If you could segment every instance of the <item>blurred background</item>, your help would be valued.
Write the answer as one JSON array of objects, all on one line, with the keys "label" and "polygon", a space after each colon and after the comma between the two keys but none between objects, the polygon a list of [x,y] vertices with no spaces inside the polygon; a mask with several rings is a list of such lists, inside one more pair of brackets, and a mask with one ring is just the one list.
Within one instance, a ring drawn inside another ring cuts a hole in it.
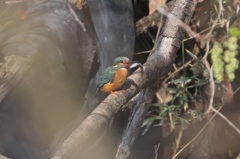
[{"label": "blurred background", "polygon": [[[114,59],[119,56],[126,56],[137,61],[144,63],[155,45],[159,34],[166,19],[146,0],[132,0],[92,1],[71,0],[69,6],[65,0],[55,0],[9,1],[1,0],[0,5],[0,46],[1,62],[14,55],[32,59],[34,63],[21,81],[16,84],[1,102],[0,107],[0,154],[12,159],[46,159],[51,157],[64,140],[108,94],[104,93],[95,98],[96,86],[100,76],[105,69],[112,64]],[[187,33],[177,54],[175,62],[167,77],[159,87],[130,155],[129,159],[166,159],[173,158],[179,150],[184,149],[176,158],[183,159],[219,159],[236,158],[240,152],[239,147],[240,136],[224,119],[212,112],[208,112],[209,103],[212,98],[214,108],[219,111],[239,128],[240,124],[239,106],[238,102],[240,73],[238,68],[239,60],[239,38],[240,34],[239,1],[216,0],[201,0],[198,4],[190,23],[191,29],[207,39],[202,40],[191,38]],[[111,126],[100,132],[97,139],[89,143],[90,147],[78,158],[91,159],[110,159],[114,158],[129,116],[133,110],[130,106],[120,111],[111,122]],[[170,12],[175,1],[155,0],[157,4]],[[211,94],[210,77],[208,65],[213,66],[215,93]],[[209,57],[204,56],[210,51]],[[190,144],[185,149],[185,144]],[[79,22],[83,23],[83,27]]]}]

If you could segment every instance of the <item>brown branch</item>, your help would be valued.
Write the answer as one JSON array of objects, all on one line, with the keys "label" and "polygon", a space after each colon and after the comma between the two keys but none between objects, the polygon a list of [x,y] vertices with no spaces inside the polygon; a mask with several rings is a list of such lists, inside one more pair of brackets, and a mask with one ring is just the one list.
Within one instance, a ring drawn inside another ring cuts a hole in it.
[{"label": "brown branch", "polygon": [[[149,28],[159,25],[160,25],[161,28],[161,26],[162,25],[158,24],[161,18],[161,13],[157,10],[155,10],[155,11],[147,16],[145,16],[141,19],[137,21],[135,26],[136,30],[136,34],[137,36],[143,33],[146,33]],[[163,7],[167,12],[170,11],[170,7],[171,8],[174,1],[171,1],[169,2],[164,6]]]},{"label": "brown branch", "polygon": [[10,159],[6,157],[0,154],[0,159]]},{"label": "brown branch", "polygon": [[136,102],[138,95],[137,93],[133,98],[126,103],[121,109],[123,111],[132,111],[133,110],[133,106],[135,105],[137,101]]},{"label": "brown branch", "polygon": [[84,8],[87,8],[87,0],[68,0],[69,2],[73,4],[80,10]]},{"label": "brown branch", "polygon": [[75,19],[79,24],[82,28],[85,33],[86,31],[86,27],[85,26],[79,18],[76,13],[73,9],[69,2],[66,0],[66,4],[69,9],[71,13],[74,17]]},{"label": "brown branch", "polygon": [[238,134],[240,134],[240,129],[235,126],[230,120],[217,110],[213,107],[213,100],[215,89],[215,85],[213,77],[213,71],[211,68],[210,73],[210,80],[211,90],[212,88],[211,92],[211,96],[209,108],[208,107],[207,113],[211,112],[209,111],[211,110],[217,114],[223,119],[234,129],[235,129]]},{"label": "brown branch", "polygon": [[128,124],[124,132],[123,138],[121,143],[119,146],[115,159],[125,159],[129,156],[133,145],[138,135],[141,128],[142,122],[143,122],[145,118],[151,103],[153,98],[154,92],[152,87],[149,87],[141,91],[137,98],[137,102],[135,106],[132,114],[129,119]]},{"label": "brown branch", "polygon": [[4,3],[9,4],[16,4],[25,2],[34,1],[32,0],[18,0],[14,1],[7,1]]},{"label": "brown branch", "polygon": [[156,11],[149,15],[144,17],[138,21],[137,21],[135,26],[136,28],[136,34],[137,36],[143,33],[146,33],[149,28],[152,27],[156,26],[159,21],[159,20],[161,16],[161,15],[156,9]]},{"label": "brown branch", "polygon": [[[0,103],[10,91],[19,81],[21,81],[28,71],[31,66],[32,62],[32,60],[28,58],[21,57],[21,56],[12,55],[4,58],[4,61],[0,63]],[[2,110],[6,108],[1,108],[0,112],[0,116],[1,116]]]},{"label": "brown branch", "polygon": [[210,47],[209,44],[210,46],[209,42],[210,44],[209,40],[207,43],[206,52],[203,58],[203,61],[209,73],[210,83],[210,99],[208,108],[206,112],[206,113],[210,113],[210,111],[212,111],[219,115],[222,119],[223,119],[234,129],[235,129],[238,134],[240,134],[240,129],[237,127],[227,118],[221,113],[213,107],[213,102],[215,91],[215,85],[213,75],[213,71],[211,67],[210,69],[210,65],[207,61],[207,57],[209,54]]},{"label": "brown branch", "polygon": [[185,29],[190,36],[196,38],[200,38],[201,36],[193,31],[190,27],[190,26],[185,23],[180,19],[179,19],[177,15],[171,13],[167,13],[169,12],[167,11],[162,7],[158,6],[156,2],[154,0],[150,0],[150,4],[158,10],[158,12],[170,19],[171,21],[177,23],[175,24]]},{"label": "brown branch", "polygon": [[[87,8],[87,1],[85,0],[69,0],[67,1],[73,4],[79,9],[82,10],[80,9]],[[14,1],[5,1],[6,4],[16,4],[30,1],[34,1],[32,0],[16,0]]]},{"label": "brown branch", "polygon": [[[65,159],[74,158],[73,154],[79,157],[89,141],[91,139],[95,136],[99,135],[102,129],[106,126],[108,122],[118,111],[125,104],[131,99],[141,90],[145,88],[150,85],[156,84],[161,84],[160,80],[164,78],[170,70],[175,58],[174,57],[180,46],[185,34],[184,30],[176,25],[176,23],[169,20],[167,20],[163,27],[163,31],[159,38],[158,43],[156,48],[149,57],[146,63],[143,65],[144,69],[144,74],[142,77],[139,69],[132,74],[124,85],[125,91],[119,91],[117,95],[110,95],[88,116],[71,134],[64,142],[52,158],[53,159]],[[177,0],[173,6],[172,14],[174,14],[185,23],[189,23],[194,10],[198,0]]]}]

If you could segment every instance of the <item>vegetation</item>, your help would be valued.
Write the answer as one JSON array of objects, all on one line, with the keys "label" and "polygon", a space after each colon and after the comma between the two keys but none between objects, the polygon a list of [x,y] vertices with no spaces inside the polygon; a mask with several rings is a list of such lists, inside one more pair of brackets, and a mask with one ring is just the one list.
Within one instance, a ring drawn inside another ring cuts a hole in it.
[{"label": "vegetation", "polygon": [[[239,12],[239,1],[214,0],[210,2],[203,2],[199,4],[191,23],[191,27],[194,31],[199,33],[201,37],[194,39],[191,37],[186,37],[171,72],[163,82],[163,85],[156,94],[156,102],[152,104],[147,117],[142,125],[144,128],[143,135],[151,131],[151,126],[155,127],[158,126],[170,127],[170,131],[178,134],[189,127],[193,127],[203,120],[206,121],[212,120],[212,111],[220,115],[228,124],[232,126],[232,122],[219,112],[222,106],[228,103],[234,107],[235,104],[232,97],[237,93],[232,90],[238,90],[239,84],[238,79],[239,75],[239,47],[240,19],[237,15]],[[181,148],[180,144],[175,143],[173,154],[174,158],[180,155],[175,152]],[[238,155],[237,150],[231,155],[225,155],[231,157]],[[181,140],[178,135],[175,135],[176,142],[180,142]],[[209,17],[204,19],[200,14],[204,14]],[[234,129],[239,133],[239,129],[233,124]],[[187,148],[186,144],[179,152]],[[220,123],[216,123],[215,127],[219,127]],[[178,131],[179,125],[182,130]],[[197,11],[200,7],[202,11]],[[191,140],[190,144],[195,141]],[[199,133],[195,136],[198,137]],[[227,139],[229,136],[225,136]]]}]

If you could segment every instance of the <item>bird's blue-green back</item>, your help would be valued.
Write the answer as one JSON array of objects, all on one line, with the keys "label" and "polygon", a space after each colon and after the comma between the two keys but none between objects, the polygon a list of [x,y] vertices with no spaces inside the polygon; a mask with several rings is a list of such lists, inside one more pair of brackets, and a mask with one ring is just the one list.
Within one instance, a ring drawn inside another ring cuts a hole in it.
[{"label": "bird's blue-green back", "polygon": [[102,75],[97,86],[99,88],[103,87],[104,85],[108,83],[112,83],[116,74],[116,71],[121,68],[126,68],[126,66],[124,65],[118,65],[120,66],[115,67],[117,66],[112,66],[107,68]]}]

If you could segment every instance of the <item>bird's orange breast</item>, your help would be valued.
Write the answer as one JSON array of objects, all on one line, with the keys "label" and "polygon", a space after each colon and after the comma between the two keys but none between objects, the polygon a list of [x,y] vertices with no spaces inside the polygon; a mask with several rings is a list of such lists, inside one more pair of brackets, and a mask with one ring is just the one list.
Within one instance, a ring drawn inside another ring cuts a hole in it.
[{"label": "bird's orange breast", "polygon": [[119,88],[123,85],[127,78],[128,72],[129,71],[125,68],[120,68],[122,69],[118,69],[116,72],[116,74],[112,83],[108,83],[104,85],[101,89],[102,92],[110,92],[115,90]]}]

